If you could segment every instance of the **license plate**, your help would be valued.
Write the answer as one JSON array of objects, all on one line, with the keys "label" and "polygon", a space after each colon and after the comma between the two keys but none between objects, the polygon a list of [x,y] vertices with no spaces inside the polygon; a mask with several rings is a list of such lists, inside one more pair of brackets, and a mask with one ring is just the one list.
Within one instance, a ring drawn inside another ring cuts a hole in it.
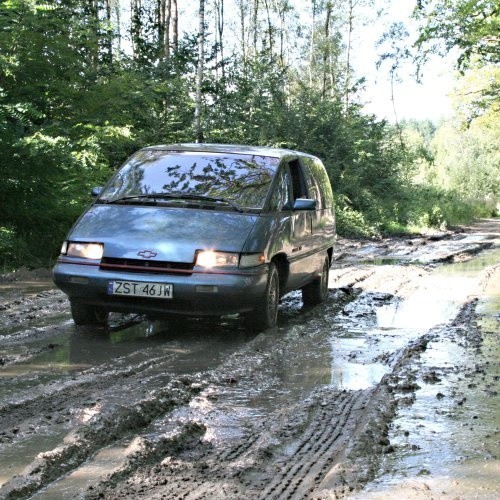
[{"label": "license plate", "polygon": [[171,299],[173,296],[173,284],[146,282],[120,281],[113,281],[108,283],[108,295],[119,295],[141,297]]}]

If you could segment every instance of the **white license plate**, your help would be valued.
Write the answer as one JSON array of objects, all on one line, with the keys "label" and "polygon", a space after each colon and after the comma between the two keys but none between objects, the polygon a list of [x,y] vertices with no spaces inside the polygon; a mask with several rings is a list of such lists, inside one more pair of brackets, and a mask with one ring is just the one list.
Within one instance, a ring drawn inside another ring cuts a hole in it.
[{"label": "white license plate", "polygon": [[113,281],[108,283],[108,295],[119,295],[141,297],[171,299],[173,296],[173,284],[146,282],[120,281]]}]

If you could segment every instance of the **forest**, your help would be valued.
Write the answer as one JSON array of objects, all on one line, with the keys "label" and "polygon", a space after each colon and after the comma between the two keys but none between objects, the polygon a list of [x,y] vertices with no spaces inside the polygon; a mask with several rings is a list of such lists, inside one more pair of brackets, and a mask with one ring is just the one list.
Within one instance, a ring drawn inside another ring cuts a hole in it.
[{"label": "forest", "polygon": [[383,35],[388,50],[380,55],[395,79],[402,59],[413,61],[417,79],[430,55],[457,53],[453,116],[441,122],[382,120],[364,111],[360,93],[365,82],[352,65],[353,38],[362,34],[365,10],[390,9],[390,0],[192,0],[1,0],[0,15],[0,268],[3,273],[21,267],[49,266],[58,253],[64,236],[83,208],[91,202],[90,189],[103,184],[131,153],[146,145],[179,142],[238,143],[293,148],[319,156],[327,168],[335,195],[338,234],[349,236],[372,237],[452,226],[479,217],[498,215],[500,166],[499,62],[500,28],[498,2],[491,0],[416,0],[412,20],[419,28],[413,41],[406,36],[405,26],[395,25]]}]

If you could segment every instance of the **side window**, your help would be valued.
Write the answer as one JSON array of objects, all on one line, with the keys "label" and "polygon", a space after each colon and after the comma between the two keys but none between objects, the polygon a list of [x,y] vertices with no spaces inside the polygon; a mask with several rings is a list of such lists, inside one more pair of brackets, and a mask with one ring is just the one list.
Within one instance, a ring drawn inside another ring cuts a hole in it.
[{"label": "side window", "polygon": [[302,172],[300,163],[297,159],[289,162],[289,167],[290,175],[292,183],[292,199],[293,201],[299,198],[307,198],[307,189]]},{"label": "side window", "polygon": [[318,181],[316,169],[313,159],[308,158],[304,158],[303,160],[306,166],[307,176],[307,182],[309,194],[309,198],[316,200],[317,204],[317,209],[321,209],[325,207],[325,201],[321,187]]},{"label": "side window", "polygon": [[307,166],[308,182],[310,196],[316,199],[319,208],[331,208],[333,205],[333,196],[331,184],[326,171],[322,163],[319,159],[305,158],[304,161]]},{"label": "side window", "polygon": [[334,206],[332,186],[329,178],[325,168],[323,164],[318,158],[314,160],[315,175],[320,187],[323,199],[323,208],[330,208]]},{"label": "side window", "polygon": [[270,211],[281,211],[286,204],[289,200],[290,196],[290,185],[288,172],[286,168],[281,168],[278,174],[277,182],[274,188],[270,202]]}]

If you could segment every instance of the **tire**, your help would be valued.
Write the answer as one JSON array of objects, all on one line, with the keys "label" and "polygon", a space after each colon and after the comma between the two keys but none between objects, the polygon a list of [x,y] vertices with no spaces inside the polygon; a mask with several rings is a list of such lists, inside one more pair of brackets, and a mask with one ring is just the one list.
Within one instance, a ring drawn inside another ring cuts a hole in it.
[{"label": "tire", "polygon": [[275,264],[271,262],[269,265],[267,285],[263,295],[252,312],[246,314],[245,317],[247,327],[253,331],[260,331],[275,327],[277,322],[277,315],[280,296],[279,277],[278,271]]},{"label": "tire", "polygon": [[71,312],[74,323],[78,326],[93,325],[100,325],[102,326],[107,324],[108,312],[96,306],[89,305],[78,302],[71,301]]},{"label": "tire", "polygon": [[302,297],[304,306],[311,307],[322,303],[326,298],[328,294],[328,286],[330,263],[329,257],[325,256],[322,269],[321,276],[302,288]]}]

